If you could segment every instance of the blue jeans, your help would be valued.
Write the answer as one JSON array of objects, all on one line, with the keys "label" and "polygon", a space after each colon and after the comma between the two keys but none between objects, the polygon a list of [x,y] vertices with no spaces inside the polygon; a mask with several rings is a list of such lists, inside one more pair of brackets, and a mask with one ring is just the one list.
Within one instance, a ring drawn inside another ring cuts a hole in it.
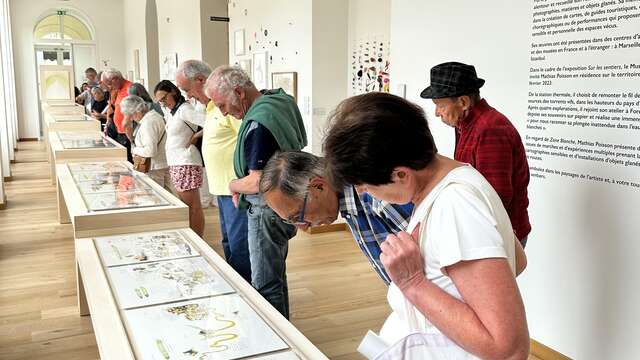
[{"label": "blue jeans", "polygon": [[248,244],[248,225],[247,214],[245,210],[239,210],[233,205],[232,196],[228,195],[218,195],[217,199],[219,211],[220,225],[222,236],[222,242],[225,258],[232,268],[239,274],[249,283],[251,283],[251,268]]},{"label": "blue jeans", "polygon": [[288,288],[286,276],[286,259],[288,251],[288,240],[295,236],[297,230],[294,225],[285,224],[282,220],[273,210],[268,207],[260,195],[250,195],[246,198],[250,205],[247,211],[248,223],[248,237],[251,266],[252,284],[255,289],[288,320],[289,314]]}]

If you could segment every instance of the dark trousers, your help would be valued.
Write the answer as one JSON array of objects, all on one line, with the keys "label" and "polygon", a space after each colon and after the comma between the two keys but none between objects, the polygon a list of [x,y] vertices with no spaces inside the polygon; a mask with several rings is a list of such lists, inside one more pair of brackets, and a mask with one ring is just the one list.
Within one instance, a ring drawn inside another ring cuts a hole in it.
[{"label": "dark trousers", "polygon": [[127,160],[133,164],[133,160],[131,150],[131,143],[128,137],[123,133],[118,133],[116,138],[115,140],[120,144],[126,148],[127,152]]},{"label": "dark trousers", "polygon": [[218,195],[217,198],[220,220],[220,225],[222,236],[222,242],[225,258],[228,264],[249,283],[251,283],[251,267],[248,244],[248,223],[246,210],[240,210],[234,206],[231,195]]}]

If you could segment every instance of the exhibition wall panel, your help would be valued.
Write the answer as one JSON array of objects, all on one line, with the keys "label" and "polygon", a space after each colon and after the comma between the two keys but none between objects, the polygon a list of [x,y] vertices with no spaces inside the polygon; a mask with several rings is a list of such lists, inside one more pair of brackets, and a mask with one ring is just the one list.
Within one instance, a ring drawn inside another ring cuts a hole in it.
[{"label": "exhibition wall panel", "polygon": [[480,94],[515,124],[525,144],[531,173],[529,214],[533,228],[526,250],[530,265],[518,279],[525,302],[531,337],[573,358],[588,359],[637,357],[640,345],[635,339],[640,299],[639,271],[635,264],[640,248],[637,209],[640,199],[640,89],[637,82],[640,75],[640,10],[637,1],[528,1],[516,4],[507,0],[430,2],[399,0],[391,4],[391,56],[394,60],[392,89],[399,84],[406,84],[407,98],[425,107],[439,151],[448,156],[453,156],[454,131],[435,117],[432,101],[418,98],[420,91],[429,84],[429,69],[440,62],[457,61],[475,65],[480,77],[487,80]]}]

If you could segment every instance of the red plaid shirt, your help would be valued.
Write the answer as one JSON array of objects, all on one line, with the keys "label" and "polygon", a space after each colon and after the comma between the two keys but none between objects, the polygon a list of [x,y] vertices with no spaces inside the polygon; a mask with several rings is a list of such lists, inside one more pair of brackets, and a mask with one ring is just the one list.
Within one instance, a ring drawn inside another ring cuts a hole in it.
[{"label": "red plaid shirt", "polygon": [[456,126],[456,137],[455,160],[471,164],[489,181],[500,197],[506,209],[517,237],[521,240],[528,235],[531,230],[527,209],[529,203],[527,193],[527,187],[530,179],[529,168],[524,147],[518,132],[508,119],[502,114],[493,108],[484,99],[475,105],[468,116]]}]

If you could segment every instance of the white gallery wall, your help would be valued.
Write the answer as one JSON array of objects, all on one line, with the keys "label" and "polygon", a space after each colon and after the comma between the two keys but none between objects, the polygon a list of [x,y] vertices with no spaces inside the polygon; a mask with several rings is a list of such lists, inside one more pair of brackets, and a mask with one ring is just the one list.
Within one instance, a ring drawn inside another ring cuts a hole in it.
[{"label": "white gallery wall", "polygon": [[[272,86],[270,76],[272,72],[285,72],[293,71],[297,72],[297,102],[302,114],[307,134],[312,144],[311,130],[313,59],[312,32],[312,0],[293,1],[281,0],[266,1],[252,0],[230,0],[228,6],[229,22],[229,63],[234,64],[242,60],[251,60],[253,65],[253,54],[266,52],[268,57],[267,71],[268,75],[268,87]],[[237,30],[244,30],[244,50],[242,55],[235,55],[235,48],[234,35]]]},{"label": "white gallery wall", "polygon": [[91,21],[96,33],[95,37],[99,62],[95,68],[99,70],[105,68],[104,63],[109,67],[124,69],[126,64],[123,50],[125,42],[123,10],[123,0],[96,1],[92,0],[72,0],[63,2],[54,0],[25,1],[21,0],[10,0],[16,81],[18,120],[19,125],[18,132],[20,138],[39,138],[37,92],[36,67],[35,63],[33,31],[37,22],[45,12],[60,9],[69,9],[82,13]]},{"label": "white gallery wall", "polygon": [[328,124],[328,117],[331,112],[341,101],[347,97],[347,90],[343,85],[348,73],[347,65],[349,61],[348,56],[349,2],[342,0],[325,0],[323,1],[313,1],[312,52],[312,125],[308,134],[310,141],[309,151],[317,155],[322,155],[322,141],[326,133],[326,128]]},{"label": "white gallery wall", "polygon": [[161,61],[164,55],[174,54],[178,53],[178,63],[188,59],[201,59],[202,55],[202,45],[200,18],[200,0],[184,0],[180,1],[162,0],[156,0],[158,20],[158,32],[159,54]]},{"label": "white gallery wall", "polygon": [[[10,161],[15,159],[15,153],[17,134],[17,114],[14,64],[13,59],[13,46],[11,36],[11,18],[8,0],[2,0],[0,3],[0,165],[0,182],[5,177],[11,177]],[[0,200],[4,201],[4,192],[0,196]]]},{"label": "white gallery wall", "polygon": [[211,16],[227,16],[227,2],[223,0],[190,0],[187,4],[161,0],[124,0],[126,46],[124,50],[127,61],[125,74],[135,69],[134,53],[137,49],[139,54],[140,77],[150,92],[161,79],[162,60],[171,55],[177,57],[178,64],[186,59],[201,59],[214,67],[222,64],[226,64],[228,60],[228,41],[227,22],[214,22],[209,20]]},{"label": "white gallery wall", "polygon": [[[624,176],[632,182],[640,183],[638,167],[595,162],[569,154],[566,158],[542,158],[530,152],[531,147],[527,145],[530,167],[535,168],[562,166],[568,172],[582,173],[582,178],[576,179],[567,175],[533,176],[529,187],[530,217],[533,228],[526,250],[529,266],[518,279],[525,302],[531,337],[575,359],[636,359],[640,353],[640,344],[637,340],[640,296],[639,270],[636,264],[640,252],[638,212],[640,187],[613,185],[613,180],[589,181],[597,177]],[[582,138],[592,142],[638,145],[638,130],[602,130],[590,126],[546,125],[536,130],[527,127],[532,118],[528,113],[528,101],[540,91],[549,94],[567,92],[574,114],[586,114],[581,106],[573,105],[580,88],[587,92],[617,92],[640,93],[637,78],[621,78],[614,81],[588,80],[574,71],[572,82],[556,79],[529,85],[530,69],[561,62],[593,67],[616,63],[629,67],[640,58],[639,44],[627,46],[613,42],[611,49],[570,54],[547,55],[545,60],[529,60],[532,42],[546,42],[562,49],[561,41],[581,35],[584,39],[615,37],[621,33],[640,34],[637,7],[618,11],[601,21],[618,24],[610,32],[603,27],[595,28],[588,32],[577,31],[532,38],[532,17],[534,2],[454,0],[445,2],[394,0],[391,6],[391,56],[393,60],[393,85],[406,84],[407,98],[425,107],[440,153],[453,156],[454,132],[433,115],[433,103],[419,98],[419,92],[429,83],[429,68],[444,61],[459,61],[475,65],[479,75],[487,81],[481,92],[488,102],[506,115],[518,129],[524,141],[530,142],[532,136]],[[578,5],[574,19],[594,19],[598,17]],[[574,2],[547,1],[569,14]],[[636,121],[629,112],[638,111],[626,104],[629,121],[619,121],[623,125]],[[600,2],[585,0],[582,5],[591,4],[591,11],[599,10]],[[576,25],[565,17],[564,29]],[[627,19],[618,20],[620,14],[637,14]],[[559,64],[551,68],[549,73],[563,70]],[[548,15],[544,21],[563,21]]]},{"label": "white gallery wall", "polygon": [[[123,50],[121,50],[125,58],[125,66],[119,69],[127,79],[134,82],[136,81],[134,51],[138,50],[139,72],[139,78],[144,80],[145,85],[149,85],[149,60],[147,54],[147,38],[146,11],[147,3],[154,1],[144,0],[123,0],[124,33],[125,33]],[[133,77],[129,76],[130,72],[134,72]]]}]

